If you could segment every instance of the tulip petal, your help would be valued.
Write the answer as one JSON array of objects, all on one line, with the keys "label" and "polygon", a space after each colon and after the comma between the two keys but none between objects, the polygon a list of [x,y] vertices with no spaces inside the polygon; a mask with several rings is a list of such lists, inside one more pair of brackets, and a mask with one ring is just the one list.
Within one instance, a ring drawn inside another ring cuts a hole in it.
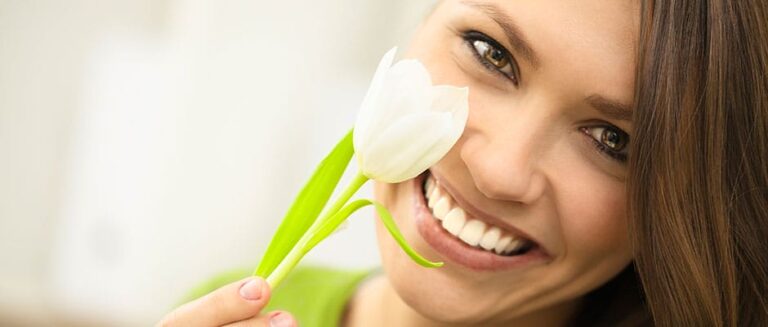
[{"label": "tulip petal", "polygon": [[433,87],[433,101],[431,110],[438,112],[449,112],[453,113],[453,134],[445,141],[456,142],[463,132],[465,126],[468,118],[469,105],[468,101],[469,91],[469,87],[458,87],[447,85],[441,85]]},{"label": "tulip petal", "polygon": [[388,72],[392,65],[395,56],[397,51],[397,47],[393,47],[381,59],[370,85],[367,93],[365,97],[362,105],[365,106],[366,102],[365,101],[371,98],[372,93],[377,91],[381,89]]},{"label": "tulip petal", "polygon": [[457,139],[452,136],[456,134],[451,113],[422,112],[408,115],[396,121],[365,148],[363,153],[359,153],[358,157],[363,173],[370,178],[389,183],[394,183],[413,178],[431,166],[444,156]]},{"label": "tulip petal", "polygon": [[391,124],[393,120],[413,112],[428,111],[432,102],[432,89],[430,76],[423,65],[415,60],[403,60],[398,62],[388,70],[380,88],[365,105],[361,107],[361,112],[355,127],[355,149],[366,148],[365,142]]},{"label": "tulip petal", "polygon": [[435,164],[444,157],[457,141],[463,132],[463,125],[458,126],[454,118],[442,112],[440,119],[436,119],[431,123],[441,127],[442,133],[437,139],[430,143],[432,145],[428,148],[408,155],[404,153],[402,159],[406,162],[410,161],[412,164],[408,169],[401,172],[402,176],[398,182],[413,178],[417,176]]},{"label": "tulip petal", "polygon": [[365,131],[369,131],[371,123],[376,121],[376,112],[372,104],[377,102],[388,72],[391,66],[397,51],[397,47],[393,47],[382,57],[374,74],[373,78],[361,105],[354,129],[362,132],[354,132],[353,143],[355,148],[358,149],[362,147],[361,141],[367,138],[362,137]]},{"label": "tulip petal", "polygon": [[379,113],[381,121],[386,123],[391,122],[395,118],[401,117],[407,114],[422,111],[428,111],[432,102],[432,88],[431,79],[425,67],[419,62],[415,60],[403,60],[398,62],[391,68],[386,77],[385,82],[381,90],[380,100],[377,104],[380,108],[377,112]]},{"label": "tulip petal", "polygon": [[468,103],[469,87],[459,87],[447,85],[439,85],[432,88],[432,101],[431,111],[450,112],[463,115],[465,117],[463,121],[465,121],[468,110]]}]

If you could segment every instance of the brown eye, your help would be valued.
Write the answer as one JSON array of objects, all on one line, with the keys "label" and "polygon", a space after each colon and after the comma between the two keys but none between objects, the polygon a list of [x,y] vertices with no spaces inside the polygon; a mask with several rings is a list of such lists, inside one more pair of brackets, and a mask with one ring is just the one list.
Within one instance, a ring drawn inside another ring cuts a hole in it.
[{"label": "brown eye", "polygon": [[511,75],[511,70],[510,61],[508,55],[504,51],[500,49],[495,47],[487,42],[480,40],[474,40],[472,44],[479,56],[495,67],[497,69],[503,72],[507,73],[508,70]]},{"label": "brown eye", "polygon": [[615,130],[605,128],[602,133],[600,137],[603,144],[604,144],[612,150],[617,152],[622,151],[626,147],[627,143],[627,138],[624,134],[619,132]]},{"label": "brown eye", "polygon": [[486,42],[477,40],[473,42],[473,44],[480,55],[486,60],[500,70],[503,70],[509,63],[509,59],[505,52],[499,49],[492,46]]},{"label": "brown eye", "polygon": [[514,58],[507,50],[492,38],[483,33],[475,31],[469,31],[464,34],[464,38],[466,43],[472,52],[476,60],[488,70],[494,73],[499,74],[507,79],[517,86],[519,82],[519,75],[520,73]]},{"label": "brown eye", "polygon": [[626,162],[629,140],[629,135],[620,129],[612,126],[594,126],[592,127],[584,127],[580,129],[591,139],[597,150],[608,155],[612,158],[622,162]]}]

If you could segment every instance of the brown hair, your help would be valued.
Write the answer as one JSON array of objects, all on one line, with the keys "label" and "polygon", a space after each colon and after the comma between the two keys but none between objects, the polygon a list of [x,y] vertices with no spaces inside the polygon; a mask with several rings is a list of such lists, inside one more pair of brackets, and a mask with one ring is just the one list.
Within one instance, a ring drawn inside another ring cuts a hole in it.
[{"label": "brown hair", "polygon": [[635,263],[654,323],[661,326],[755,326],[768,324],[768,155],[768,2],[764,0],[658,0],[644,3],[643,7],[635,105],[633,146],[630,156],[630,177],[628,183],[631,237],[635,248]]}]

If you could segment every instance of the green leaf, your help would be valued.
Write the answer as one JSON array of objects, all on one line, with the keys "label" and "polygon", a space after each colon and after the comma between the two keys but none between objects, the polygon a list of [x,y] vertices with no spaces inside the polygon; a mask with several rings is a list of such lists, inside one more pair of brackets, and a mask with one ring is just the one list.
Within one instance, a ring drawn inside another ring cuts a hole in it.
[{"label": "green leaf", "polygon": [[395,240],[410,258],[422,266],[430,268],[439,267],[443,266],[443,262],[432,262],[427,260],[417,253],[409,246],[397,227],[391,215],[385,206],[375,201],[369,200],[375,207],[376,211],[377,211],[382,222]]},{"label": "green leaf", "polygon": [[345,206],[335,214],[328,219],[324,221],[319,225],[317,230],[312,234],[307,242],[303,247],[302,252],[306,254],[310,250],[315,247],[318,243],[326,238],[334,232],[342,222],[348,218],[353,213],[359,209],[371,204],[371,202],[363,199],[364,200],[357,200],[350,203]]},{"label": "green leaf", "polygon": [[331,152],[319,165],[310,179],[298,195],[289,209],[273,237],[254,274],[264,278],[268,277],[317,218],[325,206],[354,154],[352,139],[353,133],[351,129],[346,135],[334,148]]},{"label": "green leaf", "polygon": [[366,176],[358,173],[349,185],[341,193],[331,206],[324,211],[323,216],[314,222],[299,240],[270,274],[266,279],[267,283],[273,288],[277,286],[281,281],[300,260],[306,252],[301,252],[310,236],[315,234],[318,229],[323,223],[331,218],[339,211],[340,211],[350,198],[368,179]]},{"label": "green leaf", "polygon": [[422,266],[430,268],[443,266],[443,262],[431,262],[420,255],[409,246],[397,227],[389,211],[381,204],[375,201],[364,199],[359,199],[348,204],[327,220],[323,221],[319,227],[306,243],[302,250],[305,255],[308,252],[321,241],[333,233],[339,225],[358,209],[373,204],[382,222],[395,240],[411,259]]}]

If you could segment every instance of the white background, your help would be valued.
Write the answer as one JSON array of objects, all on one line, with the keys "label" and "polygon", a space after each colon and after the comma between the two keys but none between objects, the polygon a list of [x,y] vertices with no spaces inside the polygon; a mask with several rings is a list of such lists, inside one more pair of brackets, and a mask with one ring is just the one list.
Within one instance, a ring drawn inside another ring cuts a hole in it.
[{"label": "white background", "polygon": [[[393,45],[404,45],[433,1],[317,0],[287,1],[239,0],[0,0],[0,326],[135,326],[152,324],[196,283],[222,270],[254,266],[291,200],[321,158],[353,124],[357,107],[381,55]],[[370,267],[378,264],[370,210],[354,216],[349,228],[318,247],[307,260],[342,267]],[[370,196],[370,185],[359,194]]]}]

